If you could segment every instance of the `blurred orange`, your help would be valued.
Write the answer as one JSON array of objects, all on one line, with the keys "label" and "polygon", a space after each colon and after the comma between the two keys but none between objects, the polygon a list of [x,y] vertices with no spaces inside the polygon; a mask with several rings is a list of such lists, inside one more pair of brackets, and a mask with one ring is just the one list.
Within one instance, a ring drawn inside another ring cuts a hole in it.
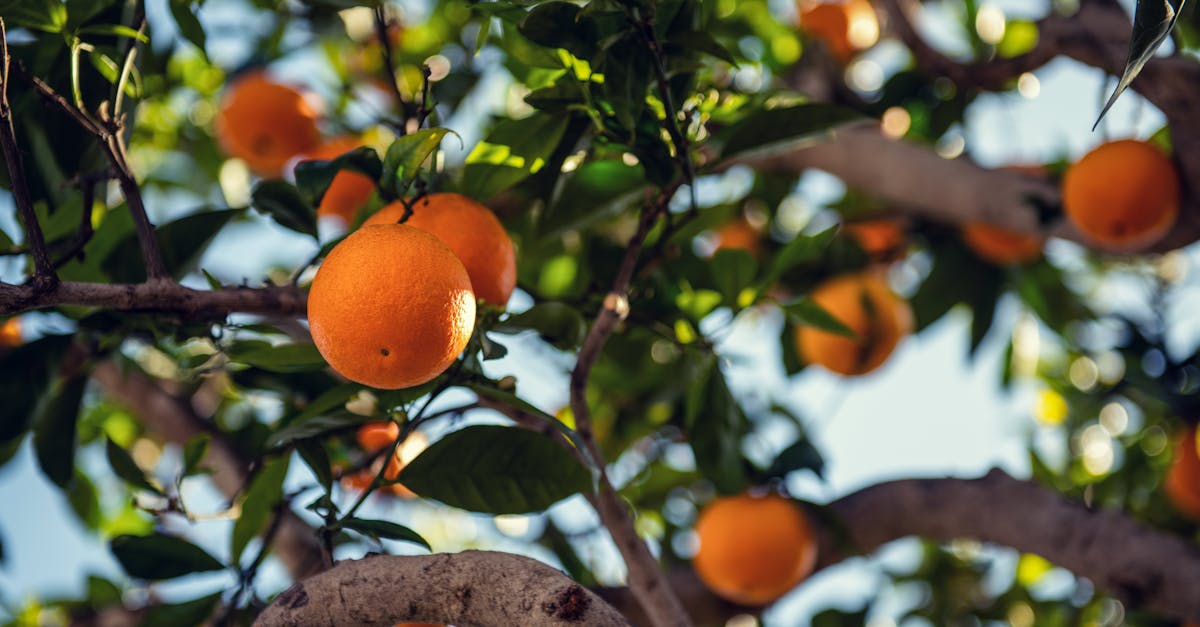
[{"label": "blurred orange", "polygon": [[813,38],[824,43],[834,58],[843,63],[849,61],[855,53],[873,46],[879,40],[879,24],[874,9],[867,0],[848,0],[818,1],[803,0],[800,4],[800,14],[799,25],[803,31]]},{"label": "blurred orange", "polygon": [[[376,188],[375,182],[369,177],[361,173],[347,170],[342,170],[337,173],[321,200],[317,210],[318,216],[336,216],[347,224],[351,224],[357,213],[370,199]],[[319,160],[331,160],[363,145],[361,140],[352,136],[342,136],[328,141],[312,151],[304,155],[304,159]]]},{"label": "blurred orange", "polygon": [[878,263],[894,261],[902,257],[905,251],[906,237],[904,229],[897,220],[888,218],[878,218],[849,222],[843,225],[844,230],[867,254],[871,260]]}]

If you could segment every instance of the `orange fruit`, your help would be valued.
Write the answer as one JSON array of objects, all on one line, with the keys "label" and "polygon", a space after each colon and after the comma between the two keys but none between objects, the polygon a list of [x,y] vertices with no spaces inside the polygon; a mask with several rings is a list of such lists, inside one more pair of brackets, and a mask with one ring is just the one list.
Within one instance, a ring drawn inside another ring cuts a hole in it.
[{"label": "orange fruit", "polygon": [[968,222],[962,226],[962,234],[964,241],[980,258],[997,265],[1020,265],[1037,259],[1042,255],[1043,242],[1041,238],[1012,231],[980,222]]},{"label": "orange fruit", "polygon": [[855,337],[847,337],[808,326],[797,326],[795,332],[796,349],[803,360],[844,375],[860,375],[873,371],[882,365],[894,350],[902,338],[911,333],[913,325],[912,312],[908,303],[893,293],[884,280],[874,273],[864,272],[836,277],[818,286],[810,294],[811,299],[855,333]]},{"label": "orange fruit", "polygon": [[895,220],[884,218],[862,220],[844,224],[843,229],[868,255],[873,262],[885,262],[894,260],[903,256],[906,237],[903,227]]},{"label": "orange fruit", "polygon": [[[348,224],[353,222],[358,210],[367,204],[376,188],[375,182],[369,177],[356,171],[342,170],[337,173],[322,198],[317,210],[318,216],[335,216]],[[333,139],[304,155],[304,160],[331,160],[363,145],[358,138],[347,136]]]},{"label": "orange fruit", "polygon": [[23,340],[21,323],[19,317],[15,317],[5,320],[0,326],[0,347],[15,347],[21,345]]},{"label": "orange fruit", "polygon": [[1164,491],[1169,500],[1178,511],[1189,518],[1200,521],[1200,457],[1195,426],[1189,426],[1178,434],[1175,445],[1175,453],[1164,482]]},{"label": "orange fruit", "polygon": [[255,72],[241,77],[228,86],[221,102],[215,121],[216,138],[221,149],[227,154],[245,161],[250,170],[263,177],[277,177],[282,174],[285,164],[294,157],[316,147],[320,141],[317,112],[301,93],[289,86],[272,81],[262,72]]},{"label": "orange fruit", "polygon": [[466,269],[450,249],[432,235],[410,226],[394,224],[364,227],[349,235],[329,253],[315,275],[308,295],[308,319],[316,348],[334,370],[351,381],[382,389],[406,388],[428,382],[446,370],[464,349],[472,333],[475,319],[475,298]]},{"label": "orange fruit", "polygon": [[825,44],[834,58],[843,63],[847,62],[857,52],[873,46],[879,39],[879,23],[873,8],[867,0],[835,0],[831,1],[805,1],[801,3],[799,25],[801,29],[811,37]]},{"label": "orange fruit", "polygon": [[[423,197],[414,202],[412,214],[405,224],[431,233],[447,245],[461,260],[469,275],[476,296],[487,303],[502,307],[506,304],[516,284],[516,259],[512,242],[507,232],[491,210],[477,201],[457,193],[435,193]],[[364,222],[364,226],[397,222],[404,214],[403,202],[395,202],[388,205]]]},{"label": "orange fruit", "polygon": [[744,250],[756,256],[760,254],[762,249],[762,237],[760,231],[754,227],[743,218],[738,218],[724,225],[718,229],[715,235],[716,246],[714,252],[727,249],[736,250]]},{"label": "orange fruit", "polygon": [[[389,461],[383,477],[388,481],[395,480],[406,465],[418,456],[428,445],[428,441],[422,432],[413,432],[400,444],[395,453]],[[375,422],[364,425],[374,427],[368,430],[360,429],[358,436],[359,443],[369,452],[375,452],[390,445],[399,434],[399,430],[394,423]],[[346,489],[361,491],[369,487],[378,473],[382,460],[377,460],[369,467],[343,477],[342,484]],[[411,498],[417,495],[399,482],[379,487],[380,491],[402,498]],[[380,442],[383,437],[390,438],[380,446]],[[397,428],[389,429],[384,424]]]},{"label": "orange fruit", "polygon": [[390,421],[373,421],[362,424],[356,433],[356,440],[361,448],[369,452],[374,452],[390,446],[400,434],[399,426],[395,423]]},{"label": "orange fruit", "polygon": [[1064,211],[1073,224],[1099,248],[1115,252],[1132,252],[1154,244],[1169,231],[1180,210],[1180,181],[1175,167],[1166,154],[1150,143],[1134,140],[1120,140],[1103,144],[1089,152],[1066,170],[1061,186]]},{"label": "orange fruit", "polygon": [[760,496],[741,495],[719,498],[707,505],[699,515],[695,529],[700,546],[693,560],[693,567],[704,584],[718,596],[733,602],[746,605],[764,605],[774,601],[796,586],[814,570],[817,556],[817,541],[814,531],[803,512],[794,504],[779,495]]}]

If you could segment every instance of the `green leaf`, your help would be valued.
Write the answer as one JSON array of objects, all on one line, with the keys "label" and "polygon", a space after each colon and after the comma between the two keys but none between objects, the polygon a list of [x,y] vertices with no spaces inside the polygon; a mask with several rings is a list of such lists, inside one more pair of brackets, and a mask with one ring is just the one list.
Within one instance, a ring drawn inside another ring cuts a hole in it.
[{"label": "green leaf", "polygon": [[81,36],[88,35],[101,35],[131,38],[143,43],[148,43],[149,39],[146,35],[128,26],[117,24],[104,24],[100,25],[89,25],[78,30],[77,34]]},{"label": "green leaf", "polygon": [[802,470],[812,470],[818,477],[823,476],[824,466],[824,459],[808,437],[802,437],[785,449],[775,458],[767,472],[767,476],[771,478],[783,478],[791,472]]},{"label": "green leaf", "polygon": [[176,604],[167,604],[153,605],[147,610],[140,623],[141,627],[194,627],[206,624],[213,615],[221,598],[222,593],[218,592],[213,594],[190,601]]},{"label": "green leaf", "polygon": [[252,538],[260,534],[268,524],[282,498],[283,486],[291,456],[281,455],[267,462],[252,480],[241,503],[241,513],[234,525],[231,536],[231,555],[234,562],[239,561],[246,546]]},{"label": "green leaf", "polygon": [[110,541],[110,549],[127,574],[136,578],[152,580],[168,579],[198,572],[221,570],[224,566],[204,550],[183,539],[157,532],[146,536],[120,535]]},{"label": "green leaf", "polygon": [[[229,221],[242,215],[245,211],[238,209],[199,211],[156,228],[155,236],[161,250],[164,263],[172,276],[178,279],[194,268],[212,240]],[[104,271],[116,282],[140,282],[146,279],[145,268],[135,234],[129,233],[124,239],[101,264]]]},{"label": "green leaf", "polygon": [[717,251],[709,267],[711,271],[715,285],[724,297],[725,303],[736,311],[745,305],[739,302],[743,291],[751,287],[757,271],[758,265],[753,255],[746,250],[736,249],[725,249]]},{"label": "green leaf", "polygon": [[72,340],[72,336],[56,334],[17,347],[0,356],[0,410],[0,443],[12,441],[23,435],[30,425],[40,401],[46,393],[52,379],[51,373],[58,365]]},{"label": "green leaf", "polygon": [[589,19],[581,19],[579,6],[570,2],[552,1],[539,4],[527,14],[518,27],[518,31],[532,42],[548,48],[564,48],[579,58],[590,58],[594,53],[596,48],[597,32],[595,23]]},{"label": "green leaf", "polygon": [[1171,32],[1184,4],[1184,0],[1137,0],[1127,60],[1124,70],[1114,91],[1102,109],[1092,128],[1093,132],[1107,112],[1137,76]]},{"label": "green leaf", "polygon": [[453,132],[445,128],[428,128],[398,138],[388,148],[382,164],[382,186],[398,197],[403,196],[415,180],[421,166],[432,153],[437,149],[444,137]]},{"label": "green leaf", "polygon": [[464,193],[478,199],[486,199],[539,171],[557,147],[565,132],[569,121],[569,116],[537,112],[527,117],[517,120],[502,120],[495,125],[485,140],[479,143],[468,156],[463,170],[462,189]]},{"label": "green leaf", "polygon": [[256,344],[245,350],[238,349],[236,345],[226,352],[232,361],[257,367],[271,372],[288,373],[323,370],[327,365],[314,344],[289,344],[261,346]]},{"label": "green leaf", "polygon": [[197,17],[191,0],[169,0],[170,11],[183,37],[197,47],[202,55],[206,55],[206,35],[202,25]]},{"label": "green leaf", "polygon": [[738,65],[737,61],[729,50],[715,39],[712,34],[706,31],[687,31],[671,37],[671,42],[689,50],[693,50],[705,53],[726,62],[735,67]]},{"label": "green leaf", "polygon": [[581,312],[571,306],[558,302],[542,302],[522,313],[511,315],[505,320],[492,327],[494,331],[502,333],[516,333],[528,330],[535,330],[540,338],[561,350],[571,350],[579,346],[587,332],[587,324]]},{"label": "green leaf", "polygon": [[258,211],[269,216],[281,226],[317,238],[317,222],[315,204],[310,204],[296,187],[284,181],[278,180],[265,180],[255,185],[251,195],[251,204]]},{"label": "green leaf", "polygon": [[388,539],[408,542],[420,545],[428,550],[432,550],[427,541],[421,536],[407,527],[392,522],[380,520],[371,520],[355,518],[349,518],[341,522],[342,527],[362,533],[376,539]]},{"label": "green leaf", "polygon": [[789,242],[775,255],[770,268],[763,280],[763,285],[767,286],[773,284],[786,272],[798,266],[809,265],[819,261],[824,255],[836,238],[837,232],[837,227],[832,227],[811,235],[799,234]]},{"label": "green leaf", "polygon": [[402,470],[397,480],[419,495],[470,511],[497,514],[512,514],[542,511],[558,501],[591,488],[591,475],[573,454],[548,436],[519,428],[484,425],[467,427],[446,436],[428,448]]},{"label": "green leaf", "polygon": [[117,476],[135,487],[161,494],[161,490],[149,481],[144,472],[136,463],[127,451],[108,438],[106,438],[106,454],[109,464]]},{"label": "green leaf", "polygon": [[320,440],[314,438],[297,441],[295,447],[305,464],[313,471],[314,475],[326,492],[330,492],[333,482],[332,466],[327,452]]},{"label": "green leaf", "polygon": [[301,160],[295,167],[296,186],[309,205],[313,207],[319,206],[324,195],[338,173],[343,170],[360,173],[375,181],[379,180],[382,173],[382,164],[376,151],[372,148],[363,146],[354,149],[331,160]]},{"label": "green leaf", "polygon": [[[268,445],[273,447],[285,445],[297,439],[304,439],[320,435],[329,429],[316,430],[322,426],[309,424],[327,415],[330,411],[340,408],[360,391],[364,388],[359,384],[347,383],[328,389],[310,403],[299,413],[287,421],[287,426],[268,438]],[[365,421],[366,417],[359,417],[351,422],[343,422],[332,428],[336,428]]]},{"label": "green leaf", "polygon": [[630,34],[622,41],[609,49],[601,69],[604,74],[604,85],[605,101],[612,109],[617,121],[623,129],[632,131],[646,104],[646,96],[650,81],[653,61],[637,37]]},{"label": "green leaf", "polygon": [[183,461],[182,476],[189,476],[197,473],[200,469],[199,465],[203,460],[208,450],[211,438],[208,434],[202,434],[192,438],[186,443],[183,449]]},{"label": "green leaf", "polygon": [[17,26],[54,33],[61,32],[67,21],[67,7],[57,0],[9,0],[0,3],[0,12],[3,16],[9,28]]},{"label": "green leaf", "polygon": [[736,494],[744,491],[747,481],[740,445],[747,420],[740,407],[729,391],[715,355],[707,354],[698,361],[698,370],[690,382],[685,401],[685,425],[699,470],[723,494]]},{"label": "green leaf", "polygon": [[856,338],[855,332],[840,321],[810,298],[801,298],[782,306],[784,312],[793,324],[810,326],[821,330],[851,338]]},{"label": "green leaf", "polygon": [[83,394],[89,378],[82,374],[78,374],[62,382],[44,403],[34,421],[34,445],[39,465],[46,476],[60,487],[66,487],[74,475],[74,461],[76,445],[76,426]]},{"label": "green leaf", "polygon": [[639,200],[648,186],[644,170],[640,165],[630,166],[616,159],[592,161],[584,164],[567,176],[561,190],[556,196],[548,211],[541,228],[542,237],[547,237],[560,234],[565,231],[584,227],[616,215]]},{"label": "green leaf", "polygon": [[750,153],[759,154],[794,148],[797,143],[824,135],[833,129],[851,122],[863,120],[863,116],[856,111],[825,103],[812,103],[780,108],[754,111],[736,123],[718,133],[717,141],[724,141],[720,161],[736,156],[744,156]]},{"label": "green leaf", "polygon": [[315,437],[327,432],[361,424],[369,418],[343,411],[337,414],[313,416],[302,421],[299,420],[270,436],[267,440],[266,445],[275,448],[285,446],[296,440]]},{"label": "green leaf", "polygon": [[72,480],[66,491],[68,501],[79,520],[90,530],[99,530],[103,520],[103,513],[99,499],[99,495],[95,486],[89,477],[82,471],[76,469]]}]

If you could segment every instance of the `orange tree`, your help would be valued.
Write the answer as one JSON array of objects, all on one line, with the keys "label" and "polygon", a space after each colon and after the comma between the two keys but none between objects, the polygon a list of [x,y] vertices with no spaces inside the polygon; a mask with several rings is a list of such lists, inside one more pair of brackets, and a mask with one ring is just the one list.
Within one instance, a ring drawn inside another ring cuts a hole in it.
[{"label": "orange tree", "polygon": [[[137,0],[0,1],[0,143],[15,227],[0,233],[0,254],[15,260],[0,282],[0,464],[31,439],[37,463],[125,570],[115,582],[92,576],[84,597],[5,608],[15,624],[232,624],[703,625],[761,611],[813,573],[908,535],[926,540],[916,569],[886,574],[887,586],[921,585],[907,613],[936,624],[1172,624],[1200,620],[1198,356],[1169,342],[1181,324],[1164,307],[1179,294],[1179,250],[1200,238],[1200,123],[1200,65],[1184,53],[1195,41],[1196,23],[1174,5],[1139,5],[1136,26],[1112,0],[1084,0],[1076,11],[1008,21],[970,0],[957,5],[969,51],[954,57],[927,42],[913,25],[920,4],[888,0],[825,7],[750,0],[437,1],[357,5],[353,0],[245,1],[214,7],[178,0],[156,14]],[[824,470],[823,454],[786,405],[734,395],[711,321],[748,312],[782,311],[779,366],[790,375],[828,366],[851,378],[881,367],[897,344],[957,308],[971,311],[971,353],[997,325],[997,304],[1017,299],[1054,348],[1040,354],[1013,332],[1000,383],[1040,381],[1039,415],[1067,453],[1051,461],[1030,445],[1032,476],[892,480],[819,504],[792,498],[788,478]],[[988,169],[946,150],[965,115],[987,94],[1008,92],[1059,57],[1117,74],[1160,111],[1167,124],[1149,141],[1115,143],[1074,164]],[[395,498],[392,513],[419,506],[415,498],[485,515],[540,514],[566,498],[597,516],[597,532],[574,538],[547,517],[516,554],[492,551],[423,554],[424,534],[363,504]],[[815,168],[842,179],[847,192],[806,226],[786,212],[799,180]],[[881,40],[906,54],[873,88],[856,80],[855,63]],[[221,570],[230,576],[194,599],[157,593],[160,583]],[[1015,577],[985,578],[995,555],[953,541],[973,540],[1021,552]],[[262,239],[237,243],[228,277],[209,271],[206,253],[246,228]],[[1117,308],[1088,287],[1112,281],[1146,286],[1144,301]],[[596,543],[611,541],[627,573],[619,586],[597,577]],[[211,483],[225,498],[215,515],[185,497],[192,484]],[[813,624],[862,625],[871,607],[820,613]],[[705,193],[733,167],[753,180],[734,194]],[[1037,587],[1049,563],[1075,574],[1067,587]],[[212,524],[228,530],[228,543],[209,547],[194,532]],[[275,250],[303,259],[267,268],[249,258]],[[536,335],[539,352],[505,355],[521,333]],[[567,407],[541,407],[529,399],[554,385]],[[854,226],[877,220],[890,225],[884,244]],[[748,454],[747,437],[768,438],[770,455]],[[259,577],[267,563],[278,563],[291,582]],[[84,451],[102,451],[107,467],[84,464]],[[1175,53],[1152,57],[1174,28]],[[563,376],[539,376],[532,362],[549,362]],[[1048,238],[1067,253],[1037,254]],[[793,421],[786,440],[768,425]],[[35,515],[6,505],[0,517]]]}]

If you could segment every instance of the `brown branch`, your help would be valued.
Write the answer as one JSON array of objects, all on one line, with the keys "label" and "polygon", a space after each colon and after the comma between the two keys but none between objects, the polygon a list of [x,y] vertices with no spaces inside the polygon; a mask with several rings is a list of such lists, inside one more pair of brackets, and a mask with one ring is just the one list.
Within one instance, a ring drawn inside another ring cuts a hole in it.
[{"label": "brown branch", "polygon": [[[845,526],[854,546],[867,553],[893,540],[911,535],[940,540],[970,538],[1034,553],[1089,580],[1133,607],[1181,620],[1200,620],[1200,546],[1134,520],[1118,510],[1093,510],[1035,482],[1017,480],[997,469],[980,479],[908,479],[877,484],[837,500],[829,506]],[[829,566],[846,558],[827,541],[822,546],[820,567]]]},{"label": "brown branch", "polygon": [[115,176],[132,216],[148,279],[152,283],[172,283],[170,275],[166,268],[155,234],[154,226],[149,220],[137,182],[127,159],[127,153],[122,134],[124,116],[112,118],[102,106],[99,124],[92,120],[85,112],[68,101],[43,80],[29,74],[18,65],[14,67],[22,78],[28,81],[43,99],[66,113],[88,132],[96,136],[107,159],[115,171]]},{"label": "brown branch", "polygon": [[403,622],[433,622],[460,625],[521,625],[527,627],[575,626],[604,627],[626,627],[630,623],[609,605],[559,571],[533,559],[505,553],[468,550],[462,553],[421,556],[369,556],[361,560],[342,562],[330,570],[297,583],[277,597],[254,624],[263,627],[303,625],[356,626],[390,626]]},{"label": "brown branch", "polygon": [[599,491],[592,500],[603,524],[609,531],[627,566],[629,586],[654,626],[689,626],[690,622],[679,600],[674,595],[658,563],[634,528],[632,514],[609,481],[604,460],[592,430],[590,410],[587,403],[587,385],[591,370],[598,359],[608,338],[629,311],[628,291],[642,247],[649,232],[666,208],[678,185],[663,190],[658,201],[644,208],[640,217],[637,231],[628,244],[616,277],[584,341],[570,379],[570,404],[579,436],[600,468]]},{"label": "brown branch", "polygon": [[[165,390],[153,379],[139,371],[131,369],[124,371],[113,362],[107,361],[96,366],[92,372],[92,377],[108,395],[131,410],[148,430],[167,441],[183,445],[199,435],[210,433],[203,421],[184,400],[176,397]],[[303,578],[320,572],[323,568],[321,550],[312,528],[288,509],[282,513],[273,544],[275,554],[295,578]],[[234,498],[246,480],[250,462],[221,437],[213,436],[203,463],[214,471],[211,478],[215,486],[228,498]]]},{"label": "brown branch", "polygon": [[794,170],[812,168],[823,170],[840,178],[848,185],[865,191],[900,210],[947,223],[982,221],[1023,233],[1059,236],[1078,240],[1082,237],[1066,223],[1055,225],[1048,232],[1039,224],[1034,200],[1052,206],[1061,202],[1059,188],[1049,181],[1010,171],[985,169],[965,158],[945,159],[926,146],[887,137],[874,124],[837,129],[828,140],[783,153],[754,156],[737,161],[762,169]]},{"label": "brown branch", "polygon": [[52,287],[57,280],[26,183],[23,161],[16,138],[16,134],[7,93],[10,75],[11,61],[8,51],[5,23],[0,17],[0,143],[15,202],[21,215],[27,242],[32,253],[34,265],[34,277],[33,286],[40,291]]},{"label": "brown branch", "polygon": [[197,290],[174,283],[104,284],[94,283],[60,282],[48,290],[40,291],[31,286],[0,284],[0,315],[13,314],[28,310],[66,305],[84,306],[126,311],[151,311],[177,313],[190,318],[208,319],[221,318],[235,312],[277,315],[304,316],[306,308],[306,294],[296,287],[228,288],[217,290]]}]

